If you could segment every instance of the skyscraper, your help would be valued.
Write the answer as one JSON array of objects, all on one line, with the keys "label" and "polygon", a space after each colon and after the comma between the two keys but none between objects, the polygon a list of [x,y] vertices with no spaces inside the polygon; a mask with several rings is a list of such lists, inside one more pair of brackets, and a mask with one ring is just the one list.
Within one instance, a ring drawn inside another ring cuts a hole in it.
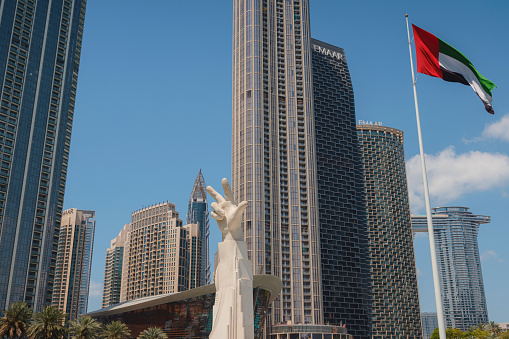
[{"label": "skyscraper", "polygon": [[204,179],[200,168],[200,170],[195,180],[193,188],[188,205],[188,211],[186,221],[187,224],[199,224],[200,244],[200,250],[199,271],[200,273],[198,283],[195,287],[203,286],[209,284],[211,271],[209,256],[209,236],[210,232],[209,215],[207,200],[206,187]]},{"label": "skyscraper", "polygon": [[52,297],[52,305],[60,309],[65,313],[69,314],[71,320],[87,312],[89,288],[90,284],[90,274],[92,261],[93,245],[95,229],[95,211],[78,210],[74,208],[63,211],[58,244],[54,285]]},{"label": "skyscraper", "polygon": [[187,290],[189,285],[187,242],[186,229],[182,227],[182,222],[179,218],[179,214],[175,210],[175,205],[168,202],[164,202],[135,211],[132,214],[124,249],[121,290],[121,301],[131,300],[144,297]]},{"label": "skyscraper", "polygon": [[202,267],[201,262],[202,257],[201,252],[203,248],[201,241],[201,237],[199,224],[189,224],[182,226],[186,231],[186,249],[188,257],[188,261],[189,283],[188,289],[193,289],[201,286],[201,272],[200,268]]},{"label": "skyscraper", "polygon": [[343,49],[312,39],[311,43],[316,150],[320,238],[321,267],[324,319],[325,323],[338,324],[346,324],[349,333],[358,338],[366,338],[370,336],[371,309],[371,298],[368,237],[364,183],[360,151],[357,138],[353,89],[345,56]]},{"label": "skyscraper", "polygon": [[268,314],[267,333],[277,333],[277,324],[283,323],[302,324],[323,324],[318,223],[314,120],[313,112],[309,14],[309,1],[259,0],[233,0],[232,168],[232,188],[237,201],[247,200],[249,204],[245,212],[243,224],[249,257],[253,264],[255,274],[273,274],[281,278],[283,285],[281,295],[274,301]]},{"label": "skyscraper", "polygon": [[[490,217],[472,214],[467,207],[440,207],[432,209],[432,214],[435,242],[444,317],[446,327],[458,328],[466,331],[469,327],[488,322],[488,316],[477,237],[479,225],[490,222]],[[412,216],[412,227],[414,232],[428,232],[426,216]]]},{"label": "skyscraper", "polygon": [[423,312],[422,314],[421,312],[421,317],[423,333],[423,339],[430,339],[431,335],[436,328],[438,328],[438,322],[437,313],[427,312]]},{"label": "skyscraper", "polygon": [[0,139],[2,146],[0,178],[0,309],[5,309],[14,301],[25,301],[38,312],[45,305],[51,303],[59,227],[61,219],[77,84],[86,4],[86,0],[66,0],[44,1],[27,0],[23,1],[2,1],[0,8],[0,84],[1,97],[0,116]]},{"label": "skyscraper", "polygon": [[367,220],[369,232],[369,247],[372,288],[372,336],[378,338],[419,338],[422,334],[418,290],[411,221],[405,166],[403,142],[403,132],[393,128],[376,125],[357,125],[360,146],[363,153],[362,160],[365,184]]},{"label": "skyscraper", "polygon": [[127,239],[127,235],[129,224],[126,224],[117,237],[112,240],[110,246],[106,252],[105,268],[103,290],[103,297],[102,308],[117,304],[120,302],[120,296],[122,276],[122,270],[124,250],[125,243]]}]

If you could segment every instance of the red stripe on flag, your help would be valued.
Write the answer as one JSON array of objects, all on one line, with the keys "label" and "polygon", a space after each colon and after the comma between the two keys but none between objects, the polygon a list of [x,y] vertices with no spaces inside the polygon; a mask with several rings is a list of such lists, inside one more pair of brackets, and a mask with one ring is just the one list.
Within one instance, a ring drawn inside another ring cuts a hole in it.
[{"label": "red stripe on flag", "polygon": [[437,37],[430,33],[412,24],[415,45],[416,49],[417,67],[417,72],[441,78],[443,78],[443,75],[439,65],[439,41]]}]

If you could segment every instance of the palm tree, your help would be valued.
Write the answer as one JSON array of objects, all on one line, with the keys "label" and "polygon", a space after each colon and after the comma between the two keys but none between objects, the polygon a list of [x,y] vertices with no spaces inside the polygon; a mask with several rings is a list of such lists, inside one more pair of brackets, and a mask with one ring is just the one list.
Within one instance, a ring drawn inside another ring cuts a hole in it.
[{"label": "palm tree", "polygon": [[491,320],[487,326],[490,332],[498,335],[501,334],[502,330],[500,326],[496,322],[492,321]]},{"label": "palm tree", "polygon": [[61,339],[65,336],[67,331],[64,325],[66,315],[60,310],[50,305],[49,305],[44,308],[42,312],[36,313],[33,318],[33,321],[27,332],[29,339]]},{"label": "palm tree", "polygon": [[94,319],[89,316],[85,316],[75,320],[71,320],[70,323],[69,331],[72,337],[78,339],[93,339],[97,338],[99,334],[102,329],[102,325]]},{"label": "palm tree", "polygon": [[104,338],[109,339],[126,339],[130,338],[130,331],[127,326],[127,325],[119,321],[114,321],[106,325],[101,336]]},{"label": "palm tree", "polygon": [[167,335],[159,328],[151,327],[141,333],[138,337],[138,339],[167,339]]},{"label": "palm tree", "polygon": [[29,321],[31,320],[33,314],[32,310],[28,307],[26,303],[22,302],[16,302],[11,305],[9,309],[3,312],[4,316],[0,318],[0,338],[6,337],[11,338],[19,338],[25,335],[27,331]]}]

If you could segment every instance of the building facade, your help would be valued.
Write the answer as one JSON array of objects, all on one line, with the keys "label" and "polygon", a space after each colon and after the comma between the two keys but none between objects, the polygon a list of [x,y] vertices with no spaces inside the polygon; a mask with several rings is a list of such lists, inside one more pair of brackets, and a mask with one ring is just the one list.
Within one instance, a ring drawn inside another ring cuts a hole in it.
[{"label": "building facade", "polygon": [[200,273],[198,283],[191,283],[196,287],[205,285],[210,283],[211,267],[209,257],[209,233],[210,235],[209,213],[207,199],[206,187],[204,179],[200,169],[199,173],[196,177],[188,205],[188,211],[186,221],[187,224],[199,224],[200,242],[200,256],[198,264]]},{"label": "building facade", "polygon": [[94,235],[95,231],[95,211],[78,210],[73,208],[63,211],[57,252],[55,276],[52,297],[52,305],[58,308],[69,315],[71,320],[75,319],[80,315],[85,314],[87,310],[90,281],[90,275],[92,260]]},{"label": "building facade", "polygon": [[253,263],[253,273],[258,274],[272,274],[280,277],[283,283],[282,293],[272,304],[268,314],[267,333],[276,333],[277,324],[323,324],[318,223],[314,119],[313,114],[312,78],[310,42],[309,0],[297,1],[271,0],[233,0],[232,128],[232,186],[236,201],[249,201],[243,223],[249,258]]},{"label": "building facade", "polygon": [[43,1],[27,0],[23,1],[2,1],[0,8],[0,140],[1,144],[0,197],[0,309],[6,309],[12,302],[24,301],[38,312],[43,306],[52,302],[52,296],[59,227],[61,219],[77,84],[86,4],[86,0],[69,0]]},{"label": "building facade", "polygon": [[[478,244],[477,240],[479,225],[490,222],[490,217],[472,214],[467,207],[440,207],[432,209],[432,216],[439,275],[444,317],[446,327],[458,328],[464,331],[472,326],[476,326],[481,323],[488,324],[488,315],[482,273]],[[426,216],[412,216],[412,227],[414,232],[428,232]]]},{"label": "building facade", "polygon": [[436,328],[438,328],[438,322],[437,313],[427,312],[422,312],[421,315],[423,339],[430,339],[431,335]]},{"label": "building facade", "polygon": [[311,44],[316,153],[320,234],[320,248],[324,322],[336,325],[346,325],[349,333],[355,337],[364,338],[369,337],[371,329],[371,291],[369,259],[368,232],[366,217],[366,207],[361,155],[357,138],[354,97],[353,89],[347,63],[343,49],[311,38]]},{"label": "building facade", "polygon": [[122,276],[122,270],[124,250],[125,243],[127,239],[127,233],[129,228],[129,224],[126,224],[117,237],[112,240],[110,246],[106,252],[105,268],[103,290],[103,295],[102,308],[114,305],[120,303],[120,296]]},{"label": "building facade", "polygon": [[186,249],[188,256],[188,261],[189,269],[188,267],[189,277],[189,284],[188,288],[193,289],[204,285],[201,285],[201,280],[202,274],[201,267],[202,267],[201,263],[202,255],[201,251],[203,250],[201,233],[200,232],[200,224],[188,224],[183,226],[186,231]]},{"label": "building facade", "polygon": [[182,222],[179,218],[179,214],[175,210],[175,205],[168,202],[165,202],[141,209],[132,213],[131,219],[124,248],[124,252],[120,301],[134,300],[138,298],[188,290],[189,282],[187,243],[186,229],[182,227]]},{"label": "building facade", "polygon": [[367,221],[369,232],[369,250],[371,271],[372,299],[372,338],[419,338],[422,334],[418,290],[410,210],[405,165],[403,142],[403,132],[397,129],[376,125],[358,125],[357,130],[362,156],[365,186]]}]

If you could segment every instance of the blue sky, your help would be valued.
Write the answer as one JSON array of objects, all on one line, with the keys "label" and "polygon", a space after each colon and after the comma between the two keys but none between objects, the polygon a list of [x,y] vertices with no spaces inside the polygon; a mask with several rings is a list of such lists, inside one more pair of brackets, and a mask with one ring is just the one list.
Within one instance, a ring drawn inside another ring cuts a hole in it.
[{"label": "blue sky", "polygon": [[[207,184],[220,188],[221,177],[230,177],[231,133],[231,37],[232,1],[153,1],[110,0],[88,1],[67,184],[64,207],[96,210],[96,228],[89,310],[100,309],[105,251],[134,211],[145,206],[168,200],[174,203],[183,220],[194,180],[201,167]],[[509,197],[509,68],[506,60],[509,53],[507,17],[509,2],[503,1],[450,1],[357,1],[311,0],[311,31],[314,38],[344,48],[352,77],[358,119],[380,122],[405,131],[405,144],[412,212],[424,214],[419,174],[415,171],[418,147],[405,18],[406,12],[414,24],[436,35],[465,54],[482,74],[499,86],[493,90],[495,117],[486,113],[482,103],[468,86],[449,83],[420,74],[417,83],[425,151],[429,156],[428,165],[432,206],[444,205],[467,206],[474,213],[491,216],[493,223],[480,227],[479,242],[490,321],[509,322],[509,297],[506,286],[509,279],[509,228],[506,215]],[[427,235],[418,235],[415,241],[421,311],[434,311],[434,297]],[[216,251],[220,233],[212,221],[211,254]]]}]

